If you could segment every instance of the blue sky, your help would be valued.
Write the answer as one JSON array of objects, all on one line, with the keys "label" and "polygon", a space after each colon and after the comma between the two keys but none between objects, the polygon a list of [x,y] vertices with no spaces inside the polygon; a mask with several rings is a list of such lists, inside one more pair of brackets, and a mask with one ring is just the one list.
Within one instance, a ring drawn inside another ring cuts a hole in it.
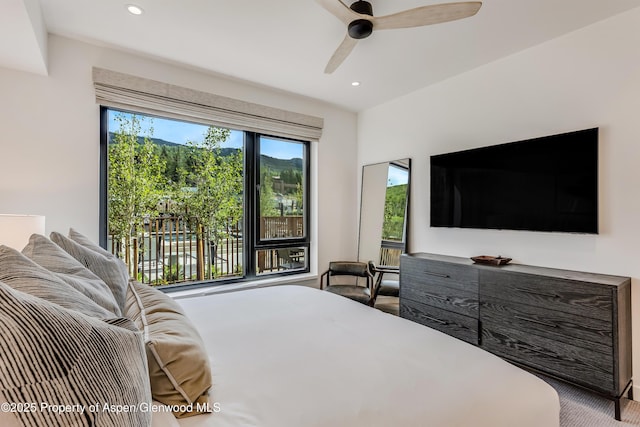
[{"label": "blue sky", "polygon": [[303,158],[303,144],[294,142],[278,140],[265,137],[262,137],[260,143],[260,150],[262,154],[281,159]]},{"label": "blue sky", "polygon": [[[152,118],[141,115],[137,116],[146,119],[141,121],[142,128],[140,136],[150,136],[179,144],[184,144],[188,141],[202,142],[208,126],[175,120],[154,117]],[[303,145],[298,143],[263,137],[261,140],[261,153],[273,157],[282,159],[303,158]],[[230,138],[221,146],[225,147],[238,148],[243,148],[243,132],[232,130]],[[118,130],[118,124],[115,118],[116,114],[122,114],[130,118],[130,113],[125,113],[109,110],[108,121],[108,128],[110,132],[114,132]],[[153,134],[149,135],[148,129],[153,126]]]},{"label": "blue sky", "polygon": [[409,175],[407,169],[400,168],[390,165],[388,171],[388,186],[394,186],[408,183],[408,179]]}]

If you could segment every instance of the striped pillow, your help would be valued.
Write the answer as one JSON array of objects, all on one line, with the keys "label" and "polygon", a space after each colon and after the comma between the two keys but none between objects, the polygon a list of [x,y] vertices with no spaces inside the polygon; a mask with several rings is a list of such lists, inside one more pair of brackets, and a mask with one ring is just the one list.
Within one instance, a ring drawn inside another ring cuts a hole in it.
[{"label": "striped pillow", "polygon": [[0,280],[15,289],[46,300],[65,308],[78,311],[90,316],[100,318],[113,318],[114,314],[98,304],[47,270],[14,249],[6,246],[0,246]]},{"label": "striped pillow", "polygon": [[[9,402],[34,403],[38,406],[32,411],[21,411],[14,414],[24,426],[68,426],[143,427],[151,425],[151,414],[148,410],[151,400],[144,345],[141,333],[126,329],[134,327],[128,319],[113,319],[106,323],[15,290],[0,281],[0,366],[2,370],[0,377],[0,393]],[[52,409],[69,404],[70,411],[59,412]]]},{"label": "striped pillow", "polygon": [[60,247],[45,236],[35,234],[30,237],[28,245],[22,251],[22,253],[39,265],[51,272],[58,278],[62,280],[104,308],[118,316],[122,314],[109,287],[98,277]]},{"label": "striped pillow", "polygon": [[82,243],[56,232],[51,233],[50,238],[63,249],[107,284],[111,291],[120,309],[123,311],[126,297],[126,290],[129,277],[128,269],[124,262],[98,246],[92,243],[86,238],[80,239],[79,234],[72,229],[71,232],[75,238],[78,238]]},{"label": "striped pillow", "polygon": [[[0,410],[0,426],[5,427],[23,427],[19,421],[14,413],[9,411]],[[0,391],[0,405],[8,403],[6,399]],[[7,409],[11,409],[10,407]]]},{"label": "striped pillow", "polygon": [[159,290],[132,280],[129,284],[125,313],[143,333],[146,346],[152,395],[155,400],[176,408],[187,405],[192,411],[174,411],[175,417],[181,418],[202,413],[209,412],[209,390],[212,385],[212,380],[209,359],[200,335],[177,303],[171,298]]},{"label": "striped pillow", "polygon": [[68,237],[72,240],[86,248],[103,255],[109,257],[116,257],[112,253],[106,250],[100,246],[96,244],[90,239],[73,228],[70,227]]}]

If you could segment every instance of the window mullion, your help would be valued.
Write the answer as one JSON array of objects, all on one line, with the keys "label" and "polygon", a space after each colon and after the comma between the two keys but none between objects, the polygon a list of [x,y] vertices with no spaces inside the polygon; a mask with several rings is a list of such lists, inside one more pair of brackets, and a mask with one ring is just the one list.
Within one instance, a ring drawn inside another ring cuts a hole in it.
[{"label": "window mullion", "polygon": [[244,132],[245,162],[245,207],[243,241],[243,256],[245,268],[244,273],[247,278],[255,277],[256,265],[256,261],[254,256],[255,248],[256,224],[255,218],[258,211],[256,192],[256,154],[258,151],[256,148],[256,135],[252,132]]}]

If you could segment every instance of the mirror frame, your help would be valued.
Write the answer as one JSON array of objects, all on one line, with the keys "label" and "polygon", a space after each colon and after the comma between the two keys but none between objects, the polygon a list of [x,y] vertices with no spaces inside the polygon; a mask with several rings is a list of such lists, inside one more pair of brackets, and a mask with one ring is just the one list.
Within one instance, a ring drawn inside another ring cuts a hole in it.
[{"label": "mirror frame", "polygon": [[[392,165],[406,169],[408,171],[406,201],[405,205],[403,225],[403,235],[402,242],[392,244],[387,246],[401,249],[401,254],[406,253],[408,246],[410,201],[411,187],[411,158],[404,158],[391,161],[362,165],[362,178],[360,196],[359,231],[358,236],[358,260],[362,262],[367,262],[371,259],[362,259],[363,233],[363,218],[365,198],[365,190],[367,183],[365,179],[366,168],[376,166],[387,165],[387,180],[388,178],[388,168]],[[388,265],[380,263],[380,255],[381,251],[384,246],[384,240],[381,238],[378,243],[378,255],[376,259],[372,260],[377,265]],[[385,224],[381,223],[379,232],[382,233],[382,228]],[[389,187],[385,185],[385,189],[384,193],[386,198],[386,189]],[[384,201],[381,203],[384,205]]]}]

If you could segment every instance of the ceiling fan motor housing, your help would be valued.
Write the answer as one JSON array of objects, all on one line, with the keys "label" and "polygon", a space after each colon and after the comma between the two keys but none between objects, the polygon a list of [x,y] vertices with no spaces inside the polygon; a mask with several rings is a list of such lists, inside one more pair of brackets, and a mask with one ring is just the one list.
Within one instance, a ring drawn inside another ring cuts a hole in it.
[{"label": "ceiling fan motor housing", "polygon": [[[348,26],[348,32],[349,36],[355,39],[362,39],[370,36],[373,30],[373,25],[371,21],[364,19],[358,19],[351,22]],[[356,12],[362,14],[373,16],[372,6],[368,1],[360,0],[353,3],[350,8]]]}]

